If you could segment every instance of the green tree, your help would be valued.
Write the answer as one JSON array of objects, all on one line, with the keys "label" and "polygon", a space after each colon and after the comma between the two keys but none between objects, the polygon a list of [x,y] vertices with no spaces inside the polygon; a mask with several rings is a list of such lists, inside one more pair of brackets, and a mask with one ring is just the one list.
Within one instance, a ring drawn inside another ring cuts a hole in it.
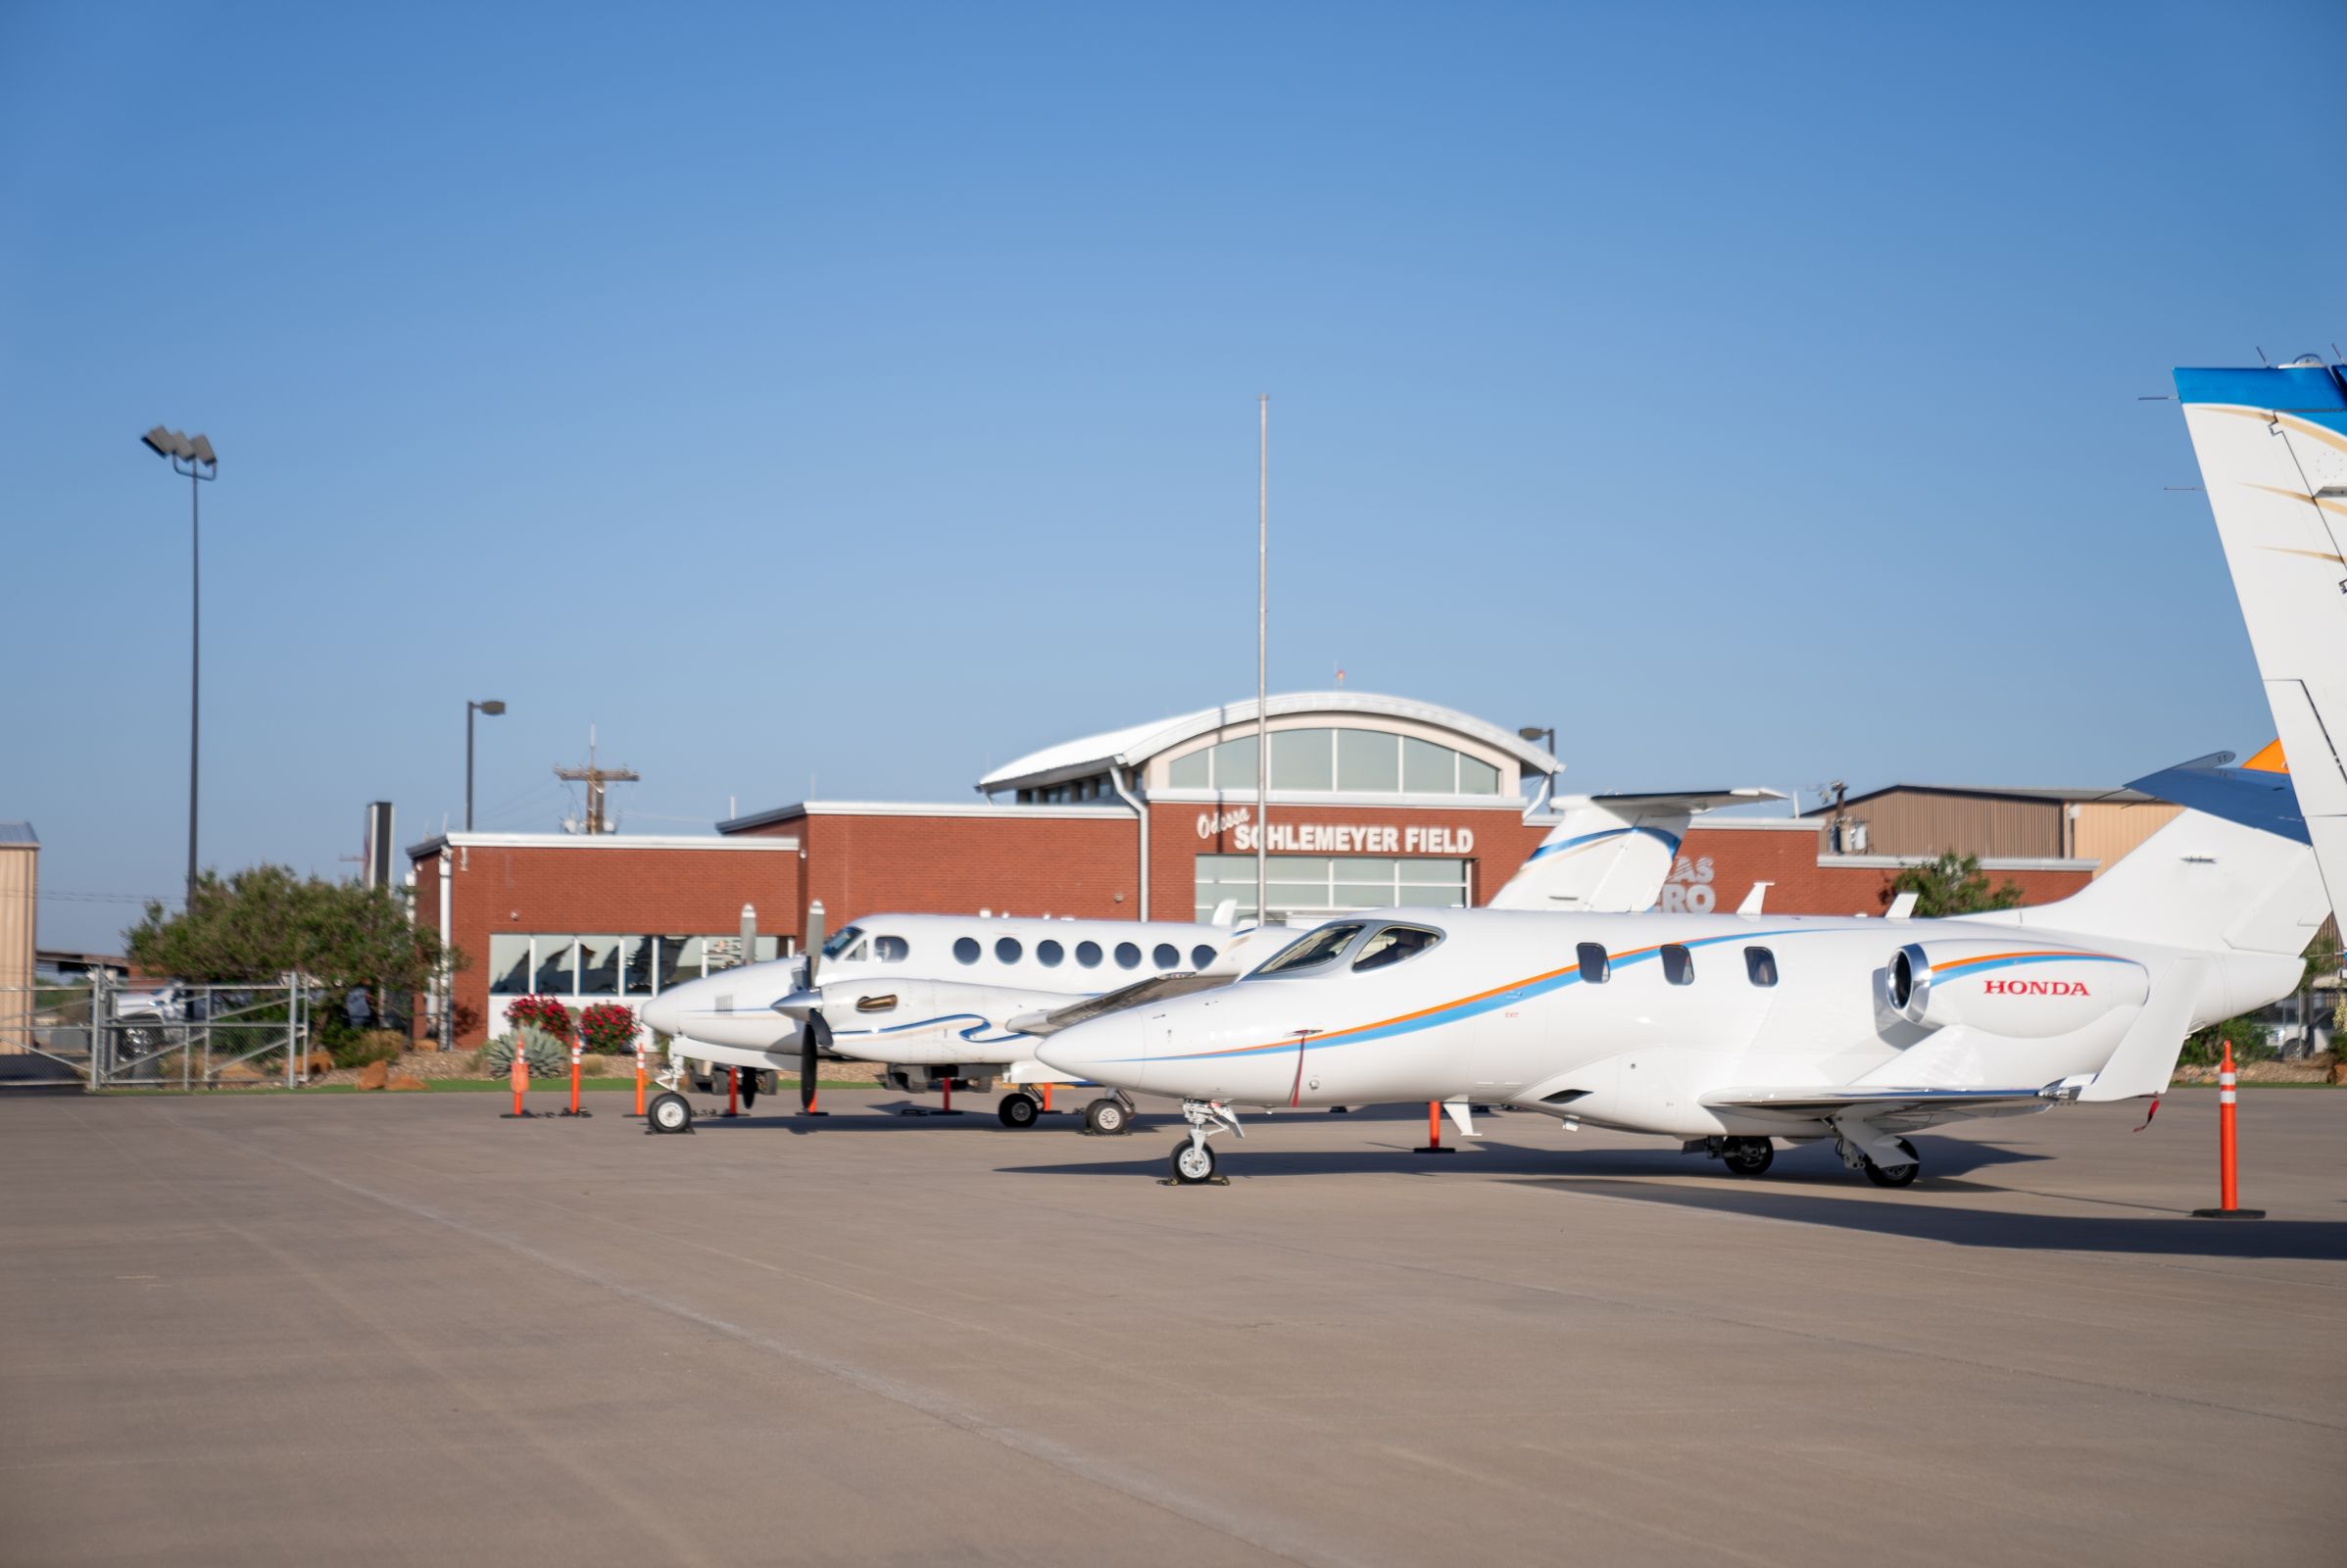
[{"label": "green tree", "polygon": [[2221,1062],[2224,1043],[2229,1041],[2236,1065],[2267,1058],[2274,1054],[2272,1028],[2249,1015],[2241,1015],[2204,1028],[2187,1037],[2179,1056],[2179,1062],[2198,1065],[2214,1065]]},{"label": "green tree", "polygon": [[1903,868],[1887,884],[1882,901],[1887,905],[1900,893],[1912,892],[1918,895],[1914,914],[1926,918],[2011,907],[2024,902],[2024,890],[2009,878],[1992,890],[1987,875],[1980,870],[1978,857],[1947,851],[1928,864]]},{"label": "green tree", "polygon": [[[263,864],[236,872],[224,881],[210,871],[201,876],[186,909],[169,914],[160,902],[148,902],[143,919],[128,934],[128,955],[140,969],[203,983],[269,983],[294,970],[329,986],[367,985],[406,991],[421,990],[436,973],[444,956],[437,933],[411,920],[405,898],[389,890],[301,876],[285,866]],[[446,956],[452,967],[464,967],[463,953],[451,949]]]}]

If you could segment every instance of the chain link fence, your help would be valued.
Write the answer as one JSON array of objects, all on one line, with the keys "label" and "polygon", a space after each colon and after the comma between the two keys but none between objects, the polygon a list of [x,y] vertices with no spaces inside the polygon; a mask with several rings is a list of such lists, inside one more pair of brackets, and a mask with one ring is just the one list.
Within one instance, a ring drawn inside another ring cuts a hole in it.
[{"label": "chain link fence", "polygon": [[0,989],[0,1091],[73,1083],[93,1092],[112,1088],[211,1089],[279,1084],[297,1088],[307,1077],[314,1020],[323,993],[292,976],[273,986],[128,986],[102,976],[81,981]]}]

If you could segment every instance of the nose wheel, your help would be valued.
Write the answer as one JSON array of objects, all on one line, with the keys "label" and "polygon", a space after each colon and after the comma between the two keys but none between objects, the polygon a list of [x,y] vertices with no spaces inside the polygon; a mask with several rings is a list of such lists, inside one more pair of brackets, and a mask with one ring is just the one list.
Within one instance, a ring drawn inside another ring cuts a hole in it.
[{"label": "nose wheel", "polygon": [[1190,1101],[1183,1103],[1183,1114],[1190,1127],[1189,1136],[1176,1146],[1169,1158],[1170,1185],[1228,1184],[1217,1173],[1217,1159],[1206,1139],[1225,1126],[1242,1138],[1246,1135],[1236,1116],[1222,1102]]}]

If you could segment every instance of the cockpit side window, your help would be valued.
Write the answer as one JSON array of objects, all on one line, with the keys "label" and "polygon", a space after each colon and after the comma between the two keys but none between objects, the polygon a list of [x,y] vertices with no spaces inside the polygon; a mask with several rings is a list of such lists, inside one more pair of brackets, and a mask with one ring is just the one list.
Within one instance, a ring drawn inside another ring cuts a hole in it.
[{"label": "cockpit side window", "polygon": [[909,951],[907,940],[897,936],[884,935],[873,938],[874,955],[880,960],[886,962],[901,962],[907,958]]},{"label": "cockpit side window", "polygon": [[859,940],[844,954],[844,959],[848,961],[860,961],[866,958],[868,946],[866,942]]},{"label": "cockpit side window", "polygon": [[1351,965],[1353,971],[1358,972],[1391,966],[1429,951],[1443,940],[1443,934],[1429,928],[1399,925],[1391,925],[1379,929],[1367,939]]},{"label": "cockpit side window", "polygon": [[847,949],[863,935],[862,929],[855,924],[843,928],[826,941],[821,951],[823,958],[838,958]]},{"label": "cockpit side window", "polygon": [[1306,935],[1255,970],[1249,977],[1292,976],[1326,966],[1334,962],[1365,927],[1362,922],[1334,922]]}]

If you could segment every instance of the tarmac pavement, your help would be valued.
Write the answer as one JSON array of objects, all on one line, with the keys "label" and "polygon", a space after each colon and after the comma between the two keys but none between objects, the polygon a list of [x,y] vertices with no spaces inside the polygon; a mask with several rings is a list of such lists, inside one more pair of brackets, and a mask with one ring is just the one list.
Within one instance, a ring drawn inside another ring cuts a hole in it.
[{"label": "tarmac pavement", "polygon": [[1747,1182],[1667,1145],[1505,1114],[1459,1154],[1422,1157],[1423,1114],[1249,1116],[1247,1140],[1217,1139],[1229,1187],[1160,1186],[1176,1124],[1154,1115],[1127,1139],[1081,1138],[1065,1115],[1014,1133],[979,1099],[955,1120],[882,1115],[898,1096],[826,1092],[821,1121],[771,1114],[653,1138],[604,1095],[589,1121],[501,1122],[495,1095],[0,1098],[0,1552],[7,1563],[1308,1563],[1720,1561],[1797,1564],[2340,1561],[2332,1499],[2346,1447],[2347,1093],[2256,1089],[2242,1094],[2243,1194],[2266,1221],[2191,1220],[2215,1196],[2215,1094],[2178,1091],[2140,1134],[2140,1106],[2080,1106],[1917,1139],[1927,1175],[1907,1192],[1878,1191],[1812,1146]]}]

